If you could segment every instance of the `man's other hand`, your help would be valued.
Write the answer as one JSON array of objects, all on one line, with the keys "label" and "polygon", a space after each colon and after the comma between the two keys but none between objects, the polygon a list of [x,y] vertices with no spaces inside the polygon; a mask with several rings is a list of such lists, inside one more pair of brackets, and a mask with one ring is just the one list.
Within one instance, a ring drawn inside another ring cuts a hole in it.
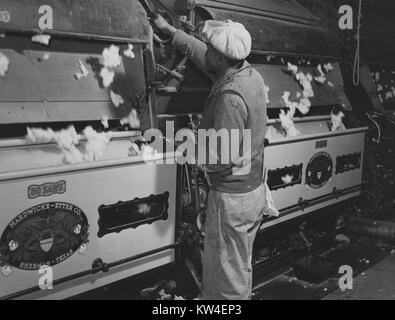
[{"label": "man's other hand", "polygon": [[157,14],[155,15],[157,16],[153,19],[152,20],[153,23],[159,30],[160,31],[166,35],[173,37],[177,30],[177,29],[168,23],[161,15]]}]

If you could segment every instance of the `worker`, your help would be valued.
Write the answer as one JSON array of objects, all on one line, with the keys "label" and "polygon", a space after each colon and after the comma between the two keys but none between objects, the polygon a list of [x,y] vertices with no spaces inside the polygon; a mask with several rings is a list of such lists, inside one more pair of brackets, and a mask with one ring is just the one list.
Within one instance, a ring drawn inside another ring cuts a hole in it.
[{"label": "worker", "polygon": [[231,158],[228,164],[207,164],[200,166],[207,172],[210,188],[208,199],[206,216],[203,261],[203,300],[250,300],[252,295],[252,255],[253,243],[266,207],[266,195],[263,183],[263,156],[266,125],[266,94],[264,81],[260,75],[246,60],[251,50],[251,36],[242,24],[228,20],[224,21],[206,20],[201,31],[201,40],[173,27],[159,15],[152,19],[154,24],[163,34],[172,38],[172,46],[184,54],[214,81],[210,94],[207,100],[200,129],[229,130],[238,130],[238,132],[250,132],[250,141],[243,141],[246,135],[240,134],[238,144],[249,143],[250,147],[248,161],[244,155]]}]

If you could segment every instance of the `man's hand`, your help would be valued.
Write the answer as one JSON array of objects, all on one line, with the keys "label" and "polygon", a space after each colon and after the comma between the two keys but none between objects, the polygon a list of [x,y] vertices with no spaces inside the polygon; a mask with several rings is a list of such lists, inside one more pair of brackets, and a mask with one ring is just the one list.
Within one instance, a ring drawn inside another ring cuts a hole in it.
[{"label": "man's hand", "polygon": [[177,30],[177,29],[169,24],[161,15],[157,14],[156,15],[156,16],[152,21],[154,24],[163,34],[173,37]]}]

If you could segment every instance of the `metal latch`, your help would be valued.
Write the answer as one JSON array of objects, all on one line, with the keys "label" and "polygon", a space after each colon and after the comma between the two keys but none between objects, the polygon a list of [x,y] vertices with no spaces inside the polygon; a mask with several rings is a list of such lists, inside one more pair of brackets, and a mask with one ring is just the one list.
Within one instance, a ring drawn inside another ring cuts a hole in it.
[{"label": "metal latch", "polygon": [[150,82],[147,85],[148,90],[157,89],[155,90],[159,93],[168,93],[166,94],[173,93],[178,93],[178,88],[176,87],[165,86],[162,82],[154,81]]},{"label": "metal latch", "polygon": [[167,74],[173,78],[174,78],[180,81],[183,81],[184,77],[184,76],[177,71],[180,71],[176,69],[174,70],[170,70],[163,66],[164,65],[156,64],[157,69],[159,72],[163,72]]},{"label": "metal latch", "polygon": [[337,189],[335,186],[333,189],[333,193],[336,199],[337,199],[341,196],[343,195],[343,191],[341,189]]},{"label": "metal latch", "polygon": [[304,199],[301,196],[298,201],[298,205],[301,207],[302,211],[309,206],[309,201]]},{"label": "metal latch", "polygon": [[100,258],[98,258],[94,260],[92,264],[92,269],[96,270],[95,271],[94,273],[98,273],[100,271],[104,272],[108,272],[109,270],[108,264],[104,263],[102,259]]},{"label": "metal latch", "polygon": [[166,93],[164,94],[178,93],[178,89],[176,87],[164,86],[160,86],[162,87],[158,87],[157,90],[158,93]]}]

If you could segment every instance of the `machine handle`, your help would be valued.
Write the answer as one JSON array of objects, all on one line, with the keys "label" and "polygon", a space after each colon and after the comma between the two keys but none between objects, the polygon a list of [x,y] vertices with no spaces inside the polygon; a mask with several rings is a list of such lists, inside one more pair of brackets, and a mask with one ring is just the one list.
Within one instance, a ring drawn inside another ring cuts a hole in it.
[{"label": "machine handle", "polygon": [[333,193],[337,200],[343,193],[344,192],[340,189],[337,189],[335,186],[333,189]]},{"label": "machine handle", "polygon": [[157,15],[150,7],[147,1],[145,0],[139,0],[140,4],[142,5],[144,9],[147,13],[147,16],[151,19],[156,19]]},{"label": "machine handle", "polygon": [[308,201],[310,200],[306,200],[301,197],[300,197],[298,201],[298,204],[301,208],[303,212],[305,208],[308,207],[310,202]]},{"label": "machine handle", "polygon": [[172,77],[180,81],[183,81],[184,77],[182,74],[181,74],[176,70],[170,70],[165,67],[165,66],[158,64],[156,64],[157,68],[162,71],[168,74]]},{"label": "machine handle", "polygon": [[[152,25],[152,20],[155,20],[158,16],[158,14],[153,10],[151,8],[146,0],[139,0],[140,3],[143,7],[147,14],[147,16],[148,18]],[[157,32],[154,31],[154,36],[153,36],[155,40],[156,41],[162,44],[166,44],[167,43],[171,40],[170,38],[166,39],[162,39],[162,38],[158,36]],[[152,26],[153,30],[158,30],[153,26]],[[161,4],[162,6],[164,5],[162,4]]]}]

